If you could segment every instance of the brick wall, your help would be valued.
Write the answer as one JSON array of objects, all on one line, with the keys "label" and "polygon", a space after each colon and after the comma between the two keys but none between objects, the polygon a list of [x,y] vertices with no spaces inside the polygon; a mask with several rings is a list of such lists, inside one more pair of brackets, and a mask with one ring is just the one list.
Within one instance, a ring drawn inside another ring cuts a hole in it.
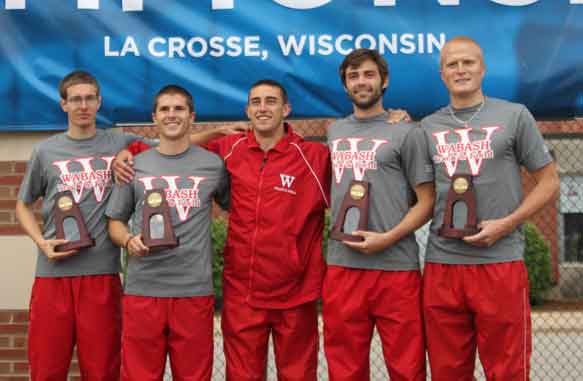
[{"label": "brick wall", "polygon": [[27,311],[0,311],[0,380],[20,381],[28,380],[28,366],[26,354],[26,343],[27,319],[28,321]]},{"label": "brick wall", "polygon": [[[20,310],[4,310],[0,312],[0,381],[29,381],[28,374],[29,370],[27,358],[27,343],[28,311]],[[69,377],[67,381],[80,381],[77,362],[75,358],[71,365]]]},{"label": "brick wall", "polygon": [[22,234],[22,231],[17,223],[14,210],[18,189],[22,179],[26,166],[25,162],[6,161],[4,162],[0,162],[0,235],[9,235]]}]

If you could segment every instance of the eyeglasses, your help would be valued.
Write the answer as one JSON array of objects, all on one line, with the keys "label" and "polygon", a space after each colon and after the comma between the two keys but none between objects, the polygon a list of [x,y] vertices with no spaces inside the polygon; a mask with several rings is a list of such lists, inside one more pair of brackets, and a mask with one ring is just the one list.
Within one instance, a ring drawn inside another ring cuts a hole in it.
[{"label": "eyeglasses", "polygon": [[73,106],[77,107],[82,106],[83,102],[88,106],[93,106],[97,105],[98,101],[98,96],[96,95],[89,95],[84,97],[80,96],[74,96],[67,99],[67,103],[71,104]]}]

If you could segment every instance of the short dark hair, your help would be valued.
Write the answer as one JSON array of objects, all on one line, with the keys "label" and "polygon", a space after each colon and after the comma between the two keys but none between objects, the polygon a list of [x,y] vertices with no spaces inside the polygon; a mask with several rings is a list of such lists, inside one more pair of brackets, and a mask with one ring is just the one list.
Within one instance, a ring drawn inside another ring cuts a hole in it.
[{"label": "short dark hair", "polygon": [[251,90],[255,88],[263,85],[273,87],[275,87],[279,89],[282,97],[283,104],[287,104],[289,103],[287,91],[285,89],[282,84],[277,81],[270,79],[262,79],[257,81],[250,87],[249,93],[250,95]]},{"label": "short dark hair", "polygon": [[60,81],[59,86],[59,92],[61,99],[66,100],[67,98],[67,91],[69,87],[80,84],[88,84],[92,85],[96,88],[97,94],[95,95],[99,96],[100,92],[100,88],[98,83],[95,77],[91,74],[85,71],[77,70],[68,74]]},{"label": "short dark hair", "polygon": [[158,101],[161,96],[169,94],[180,94],[186,99],[189,110],[189,112],[194,112],[194,103],[193,98],[189,91],[182,87],[174,84],[170,84],[165,86],[159,90],[154,99],[153,109],[153,113],[155,113],[157,108]]},{"label": "short dark hair", "polygon": [[359,67],[364,61],[369,60],[373,61],[376,65],[379,71],[381,77],[381,81],[384,83],[389,76],[389,70],[387,61],[375,50],[366,48],[360,48],[353,51],[345,57],[339,68],[339,72],[341,80],[344,86],[346,86],[346,71],[351,67]]}]

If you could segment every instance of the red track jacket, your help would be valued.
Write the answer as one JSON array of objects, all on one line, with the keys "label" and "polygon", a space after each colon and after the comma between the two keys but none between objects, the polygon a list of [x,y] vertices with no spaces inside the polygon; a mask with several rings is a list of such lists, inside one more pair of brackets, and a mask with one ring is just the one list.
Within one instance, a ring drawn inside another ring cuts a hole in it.
[{"label": "red track jacket", "polygon": [[322,238],[325,210],[328,206],[331,170],[328,149],[322,143],[305,141],[286,124],[286,134],[276,146],[267,152],[262,151],[252,132],[227,136],[208,143],[207,148],[221,156],[231,177],[231,198],[228,233],[224,256],[225,261],[223,283],[225,298],[240,298],[253,307],[280,309],[290,308],[319,298],[325,269],[322,253]]}]

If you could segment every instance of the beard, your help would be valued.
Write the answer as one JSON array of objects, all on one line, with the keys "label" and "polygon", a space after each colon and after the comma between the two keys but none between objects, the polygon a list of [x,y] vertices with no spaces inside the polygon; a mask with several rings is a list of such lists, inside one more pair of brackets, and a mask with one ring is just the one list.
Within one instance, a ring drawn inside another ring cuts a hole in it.
[{"label": "beard", "polygon": [[364,99],[357,96],[352,92],[349,92],[349,96],[353,104],[358,108],[363,110],[367,110],[371,108],[376,105],[381,98],[382,98],[383,94],[381,90],[377,88],[375,89],[373,88],[371,93],[369,97]]}]

